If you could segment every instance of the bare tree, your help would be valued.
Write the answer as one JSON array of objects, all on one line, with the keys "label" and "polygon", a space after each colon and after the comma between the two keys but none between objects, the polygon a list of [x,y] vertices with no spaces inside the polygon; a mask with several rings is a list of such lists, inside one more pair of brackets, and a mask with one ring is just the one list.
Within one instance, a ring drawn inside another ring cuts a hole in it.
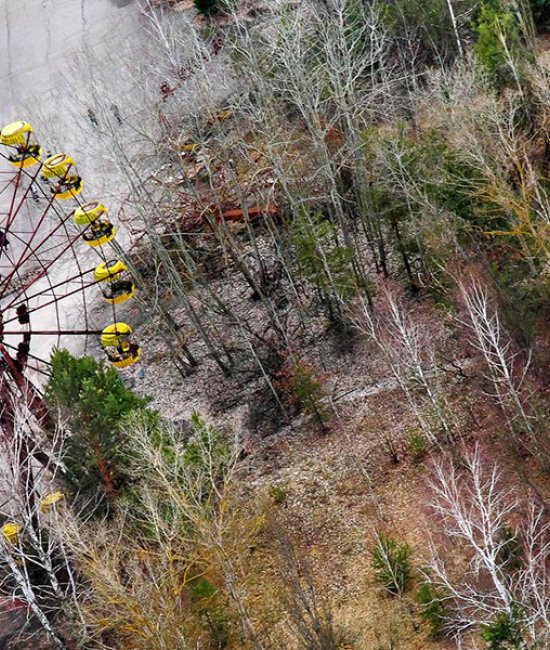
[{"label": "bare tree", "polygon": [[[482,355],[486,368],[486,376],[492,386],[492,396],[506,416],[509,426],[514,434],[518,426],[526,432],[533,441],[534,434],[534,416],[528,412],[528,402],[523,389],[530,363],[530,354],[525,361],[521,357],[520,353],[514,350],[512,341],[502,324],[497,309],[490,304],[488,292],[478,281],[473,279],[468,283],[459,284],[461,297],[466,309],[466,323],[472,335],[471,339],[473,347]],[[518,371],[517,365],[520,360],[523,361]]]},{"label": "bare tree", "polygon": [[124,423],[131,442],[132,473],[138,479],[130,501],[120,506],[120,517],[109,526],[82,524],[73,519],[68,540],[73,550],[82,560],[82,569],[88,585],[84,600],[87,619],[92,626],[107,622],[117,633],[130,635],[136,647],[160,650],[179,648],[183,650],[201,645],[204,632],[186,600],[194,583],[204,576],[215,581],[218,598],[224,606],[230,606],[240,624],[242,636],[256,650],[262,650],[264,646],[257,632],[242,585],[243,561],[261,522],[254,508],[241,509],[236,496],[239,447],[238,432],[233,440],[225,441],[219,432],[196,415],[193,419],[193,438],[183,442],[171,428],[151,429],[151,422],[137,415]]},{"label": "bare tree", "polygon": [[[78,581],[72,556],[65,542],[64,532],[59,528],[59,518],[65,507],[64,496],[57,489],[57,476],[63,468],[62,455],[61,427],[55,430],[51,440],[46,443],[44,432],[37,425],[36,418],[23,400],[14,410],[11,435],[3,439],[0,451],[4,500],[0,513],[5,525],[0,536],[0,591],[6,595],[19,598],[27,605],[30,618],[46,632],[56,647],[65,650],[68,646],[58,630],[64,624],[69,624],[76,636],[86,637],[86,626],[80,610]],[[47,465],[39,465],[33,458],[35,449],[43,452],[47,447],[52,461]]]},{"label": "bare tree", "polygon": [[433,333],[416,321],[412,313],[407,313],[401,300],[389,290],[383,290],[383,303],[374,313],[364,304],[357,325],[366,332],[381,352],[396,383],[405,395],[422,431],[429,441],[434,443],[439,439],[433,424],[434,419],[448,441],[452,440],[453,434],[443,393],[440,387],[438,377],[439,372],[435,361],[436,349]]},{"label": "bare tree", "polygon": [[548,639],[548,609],[550,602],[550,593],[548,577],[548,562],[550,558],[550,525],[543,509],[532,502],[526,505],[526,501],[496,464],[485,460],[478,448],[474,453],[466,454],[459,468],[453,461],[435,464],[431,486],[433,493],[432,506],[445,537],[452,544],[458,557],[452,563],[446,550],[431,542],[431,558],[426,578],[440,593],[446,614],[445,628],[458,637],[465,632],[492,622],[499,614],[504,613],[517,620],[531,642],[544,644]]}]

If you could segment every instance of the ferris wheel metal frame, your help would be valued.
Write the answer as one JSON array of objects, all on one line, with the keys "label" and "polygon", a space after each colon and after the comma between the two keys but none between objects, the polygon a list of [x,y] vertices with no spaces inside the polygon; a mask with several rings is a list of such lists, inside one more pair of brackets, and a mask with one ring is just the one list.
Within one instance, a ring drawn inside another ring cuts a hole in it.
[{"label": "ferris wheel metal frame", "polygon": [[[136,289],[135,283],[125,263],[109,255],[107,245],[116,254],[121,247],[114,242],[116,227],[109,219],[106,206],[98,201],[84,201],[83,194],[84,182],[73,159],[64,153],[43,156],[42,146],[36,141],[33,127],[25,121],[15,121],[0,129],[0,156],[10,167],[0,170],[0,426],[6,439],[14,436],[15,405],[21,396],[25,401],[26,407],[41,426],[50,421],[40,384],[30,376],[35,374],[48,376],[48,360],[32,352],[31,345],[38,336],[56,337],[58,346],[64,336],[97,337],[107,359],[116,368],[127,368],[140,359],[141,350],[131,327],[117,318],[117,306],[133,297]],[[112,322],[100,329],[91,328],[86,292],[92,287],[99,287],[102,299],[111,306]],[[62,326],[62,301],[81,294],[83,327]],[[44,465],[50,460],[41,450],[31,451],[29,445],[23,440],[20,462],[27,467],[26,480],[32,480],[28,459],[30,454]],[[45,329],[33,325],[44,309],[53,315],[57,327]],[[91,267],[80,259],[79,244],[94,251],[99,263]],[[74,272],[60,279],[55,277],[54,270],[61,262],[73,265]]]}]

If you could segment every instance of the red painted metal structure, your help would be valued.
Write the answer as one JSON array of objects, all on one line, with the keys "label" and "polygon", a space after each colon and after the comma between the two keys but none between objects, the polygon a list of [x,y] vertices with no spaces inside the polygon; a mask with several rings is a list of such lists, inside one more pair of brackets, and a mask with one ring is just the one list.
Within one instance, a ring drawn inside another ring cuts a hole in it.
[{"label": "red painted metal structure", "polygon": [[[69,201],[57,201],[50,185],[43,176],[43,163],[37,159],[32,165],[14,165],[8,154],[0,152],[0,180],[0,442],[17,446],[21,481],[26,485],[30,501],[27,505],[32,520],[35,512],[33,480],[32,458],[46,467],[51,463],[48,455],[33,442],[25,431],[15,430],[17,408],[22,404],[37,426],[43,429],[50,427],[50,418],[38,377],[48,375],[48,357],[51,346],[37,353],[32,350],[40,336],[54,337],[59,346],[62,337],[69,335],[77,336],[100,335],[102,331],[90,326],[85,290],[96,284],[91,275],[95,266],[82,262],[82,253],[89,248],[79,241],[92,225],[78,228],[72,221],[73,209],[84,204],[76,195]],[[72,328],[66,323],[60,306],[66,298],[78,296],[79,327]],[[104,251],[92,249],[102,262],[107,262]],[[47,314],[49,323],[44,328],[42,314]],[[72,272],[68,275],[64,272],[68,266]],[[117,321],[113,306],[113,322]],[[56,273],[56,264],[63,268]],[[56,325],[51,326],[52,316]]]}]

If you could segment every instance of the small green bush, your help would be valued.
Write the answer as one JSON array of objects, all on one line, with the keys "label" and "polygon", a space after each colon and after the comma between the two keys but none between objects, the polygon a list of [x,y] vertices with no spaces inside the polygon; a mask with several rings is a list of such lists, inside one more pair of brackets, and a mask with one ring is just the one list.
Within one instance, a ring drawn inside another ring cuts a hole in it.
[{"label": "small green bush", "polygon": [[202,576],[199,576],[190,582],[191,596],[194,602],[200,601],[214,597],[219,590],[206,578]]},{"label": "small green bush", "polygon": [[299,402],[303,407],[305,413],[311,417],[324,429],[325,429],[330,421],[331,415],[324,402],[325,394],[322,382],[314,368],[302,361],[298,361],[294,366],[293,384],[296,397]]},{"label": "small green bush", "polygon": [[427,582],[421,585],[416,594],[416,600],[420,606],[420,618],[429,625],[432,638],[436,639],[441,636],[446,618],[446,611],[444,598],[431,583]]},{"label": "small green bush", "polygon": [[410,554],[410,548],[406,543],[398,544],[395,540],[388,536],[383,534],[378,534],[376,538],[375,545],[371,552],[371,565],[374,570],[376,582],[382,586],[384,590],[393,595],[400,595],[406,587],[411,575]]},{"label": "small green bush", "polygon": [[327,311],[329,321],[339,324],[342,322],[341,303],[356,293],[360,283],[352,265],[353,251],[342,243],[337,227],[320,211],[316,212],[304,209],[297,212],[290,228],[290,243],[298,264],[298,273],[318,289],[323,305]]},{"label": "small green bush", "polygon": [[204,626],[208,632],[213,648],[220,650],[227,648],[229,643],[229,620],[224,608],[216,602],[216,596],[218,595],[219,589],[206,578],[201,575],[191,582],[191,597],[192,603],[197,613],[203,621]]},{"label": "small green bush", "polygon": [[517,612],[514,611],[510,612],[502,612],[497,615],[491,623],[485,625],[481,635],[482,639],[487,643],[487,650],[524,650],[526,647],[521,626],[519,622]]},{"label": "small green bush", "polygon": [[275,504],[279,505],[284,503],[287,498],[287,494],[284,489],[277,485],[273,485],[269,487],[269,494]]},{"label": "small green bush", "polygon": [[428,448],[426,437],[421,432],[413,430],[408,433],[406,440],[408,450],[415,462],[419,462],[426,455]]},{"label": "small green bush", "polygon": [[277,373],[274,385],[283,403],[294,413],[304,412],[316,424],[325,432],[331,420],[331,412],[327,405],[323,379],[314,366],[302,359],[291,359],[285,362]]}]

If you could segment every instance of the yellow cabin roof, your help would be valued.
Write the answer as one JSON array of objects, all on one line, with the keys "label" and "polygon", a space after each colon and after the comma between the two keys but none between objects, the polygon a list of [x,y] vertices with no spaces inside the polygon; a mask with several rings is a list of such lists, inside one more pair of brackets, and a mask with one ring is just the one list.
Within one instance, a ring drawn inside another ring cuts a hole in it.
[{"label": "yellow cabin roof", "polygon": [[33,132],[33,129],[31,125],[23,121],[15,121],[2,128],[0,132],[0,142],[5,145],[11,145],[24,144],[26,143],[28,134]]},{"label": "yellow cabin roof", "polygon": [[70,167],[74,165],[74,160],[69,156],[63,153],[59,153],[49,157],[44,161],[42,171],[43,176],[47,178],[62,177],[66,175]]},{"label": "yellow cabin roof", "polygon": [[102,331],[101,340],[101,345],[106,347],[119,345],[121,338],[127,337],[133,333],[132,328],[128,325],[122,322],[117,322],[108,326]]},{"label": "yellow cabin roof", "polygon": [[127,270],[126,264],[119,260],[109,260],[98,265],[94,271],[94,279],[99,282],[102,281],[111,280],[121,273]]},{"label": "yellow cabin roof", "polygon": [[84,204],[75,210],[73,217],[76,224],[85,226],[97,220],[101,216],[107,213],[107,208],[102,203],[96,202],[89,202]]},{"label": "yellow cabin roof", "polygon": [[8,522],[2,526],[2,536],[6,542],[13,544],[17,543],[19,538],[19,534],[23,528],[21,524],[13,522]]}]

